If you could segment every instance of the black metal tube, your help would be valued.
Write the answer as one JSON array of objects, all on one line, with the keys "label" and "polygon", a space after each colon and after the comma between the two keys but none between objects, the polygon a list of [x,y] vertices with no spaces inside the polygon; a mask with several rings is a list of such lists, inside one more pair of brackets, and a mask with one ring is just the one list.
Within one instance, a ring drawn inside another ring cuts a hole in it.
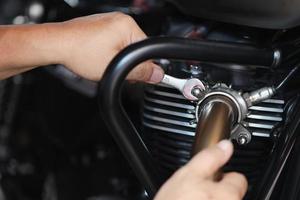
[{"label": "black metal tube", "polygon": [[157,168],[154,163],[150,154],[132,123],[125,112],[121,104],[120,100],[122,84],[130,71],[136,66],[142,62],[151,59],[162,58],[205,61],[227,63],[235,63],[257,65],[271,66],[274,62],[274,54],[273,50],[259,49],[251,46],[245,45],[227,43],[203,41],[188,39],[163,37],[165,38],[153,38],[142,41],[132,45],[126,48],[115,57],[109,65],[103,76],[102,81],[99,85],[99,102],[102,115],[112,134],[125,156],[128,160],[137,176],[145,187],[150,197],[153,197],[162,183]]},{"label": "black metal tube", "polygon": [[282,175],[284,168],[288,162],[292,153],[297,137],[299,137],[300,125],[300,106],[299,95],[296,99],[296,105],[292,104],[288,109],[293,109],[292,113],[287,113],[290,114],[288,122],[284,126],[284,130],[285,130],[284,134],[281,134],[277,141],[279,141],[275,145],[270,155],[270,159],[267,164],[267,167],[264,172],[260,181],[256,187],[256,191],[254,193],[254,197],[250,199],[259,200],[270,200],[281,175]]}]

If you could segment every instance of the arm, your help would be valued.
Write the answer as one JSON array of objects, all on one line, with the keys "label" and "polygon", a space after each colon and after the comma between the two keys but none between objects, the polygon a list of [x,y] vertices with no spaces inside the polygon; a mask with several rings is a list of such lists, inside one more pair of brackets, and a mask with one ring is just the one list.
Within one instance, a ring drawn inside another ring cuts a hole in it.
[{"label": "arm", "polygon": [[[0,78],[2,79],[34,68],[40,66],[51,64],[62,64],[72,71],[85,78],[92,80],[99,80],[108,64],[115,55],[122,49],[130,44],[146,38],[145,34],[141,30],[136,24],[133,19],[124,14],[116,13],[109,13],[84,17],[60,23],[52,23],[37,25],[11,26],[0,26]],[[243,175],[235,173],[225,174],[224,178],[219,182],[214,181],[211,176],[214,172],[228,161],[232,153],[233,149],[232,144],[228,142],[221,142],[218,146],[202,151],[190,161],[187,165],[176,172],[166,183],[157,194],[155,200],[165,200],[170,199],[177,200],[240,199],[242,198],[246,191],[247,183]],[[135,68],[128,78],[130,80],[138,80],[155,83],[159,82],[163,77],[163,71],[157,66],[150,62],[146,62]]]},{"label": "arm", "polygon": [[[0,26],[0,79],[6,78],[13,75],[41,66],[52,64],[62,64],[72,71],[85,78],[96,81],[100,79],[106,67],[113,57],[122,49],[130,44],[146,38],[146,36],[130,16],[119,13],[110,13],[108,14],[101,14],[78,18],[69,21],[58,23],[51,23],[35,25],[7,26]],[[156,83],[162,79],[163,75],[162,69],[150,62],[147,62],[142,64],[131,73],[128,78],[130,80],[138,80]]]},{"label": "arm", "polygon": [[29,70],[38,66],[43,65],[52,64],[53,58],[49,57],[54,53],[48,54],[46,53],[51,47],[47,44],[45,39],[42,38],[47,37],[51,32],[46,30],[54,25],[44,25],[35,25],[13,26],[1,26],[0,29],[0,79],[6,78],[13,75]]}]

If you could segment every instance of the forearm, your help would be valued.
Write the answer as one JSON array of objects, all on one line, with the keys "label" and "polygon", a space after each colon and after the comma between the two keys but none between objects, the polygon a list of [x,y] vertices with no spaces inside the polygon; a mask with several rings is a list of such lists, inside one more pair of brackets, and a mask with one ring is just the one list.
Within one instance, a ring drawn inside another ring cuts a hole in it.
[{"label": "forearm", "polygon": [[60,62],[59,57],[60,57],[59,46],[59,39],[58,35],[59,29],[59,25],[55,24],[42,24],[40,25],[33,25],[11,26],[0,26],[0,79],[1,79],[26,71],[36,67]]},{"label": "forearm", "polygon": [[[73,72],[84,78],[95,81],[101,79],[102,75],[109,63],[117,53],[127,46],[138,41],[145,39],[147,37],[131,17],[120,13],[109,13],[105,14],[100,14],[78,18],[69,21],[57,23],[51,23],[36,25],[8,26],[0,26],[0,79],[6,78],[13,75],[29,70],[36,67],[52,64],[62,64],[67,68]],[[129,80],[138,80],[153,83],[157,83],[162,80],[164,72],[160,67],[150,62],[145,62],[131,72],[128,77]]]}]

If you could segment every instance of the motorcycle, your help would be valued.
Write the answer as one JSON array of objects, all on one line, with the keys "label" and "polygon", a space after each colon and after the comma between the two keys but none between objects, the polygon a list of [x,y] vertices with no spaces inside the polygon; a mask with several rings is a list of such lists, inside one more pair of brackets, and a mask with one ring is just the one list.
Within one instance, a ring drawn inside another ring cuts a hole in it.
[{"label": "motorcycle", "polygon": [[[81,79],[61,66],[53,66],[42,72],[62,81],[65,87],[93,100],[94,106],[98,103],[102,117],[101,126],[105,123],[116,144],[123,154],[139,181],[132,176],[124,178],[129,184],[117,192],[117,197],[98,197],[98,199],[115,199],[120,197],[130,199],[152,199],[162,184],[179,168],[189,161],[194,154],[224,138],[231,139],[235,148],[234,155],[222,171],[237,171],[247,176],[249,187],[245,199],[298,199],[299,161],[298,157],[300,142],[298,137],[300,117],[299,90],[299,49],[300,1],[271,0],[261,1],[197,1],[191,0],[107,1],[103,2],[91,1],[44,1],[26,1],[27,8],[23,14],[14,16],[13,21],[17,24],[23,15],[23,23],[65,20],[72,17],[100,12],[119,11],[125,12],[133,16],[145,32],[150,36],[147,40],[131,45],[118,54],[110,64],[99,85]],[[153,85],[139,83],[135,85],[125,83],[125,79],[129,72],[140,63],[149,59],[153,60],[163,68],[166,74],[161,84]],[[134,99],[123,96],[124,89],[138,97]],[[109,163],[113,165],[119,163],[114,161]],[[119,157],[121,164],[126,162]],[[37,4],[42,8],[38,11]],[[135,192],[129,192],[132,187]]]}]

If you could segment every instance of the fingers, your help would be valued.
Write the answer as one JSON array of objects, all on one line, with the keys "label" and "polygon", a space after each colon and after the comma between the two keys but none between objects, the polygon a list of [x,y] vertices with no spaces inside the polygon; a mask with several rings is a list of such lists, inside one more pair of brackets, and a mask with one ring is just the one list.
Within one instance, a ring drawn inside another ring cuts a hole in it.
[{"label": "fingers", "polygon": [[139,41],[143,40],[147,38],[147,36],[135,21],[132,17],[128,16],[127,17],[128,18],[127,20],[128,22],[127,23],[130,27],[131,34],[130,35],[128,43],[130,44],[135,43]]},{"label": "fingers", "polygon": [[[153,62],[147,61],[134,68],[134,70],[129,74],[127,78],[128,80],[137,81],[144,81],[150,83],[158,83],[162,80],[164,75],[164,71],[157,65],[156,66]],[[124,34],[128,36],[129,37],[123,37],[123,40],[121,48],[124,48],[134,43],[138,42],[147,38],[146,34],[145,34],[137,24],[133,18],[127,15],[122,14],[118,14],[121,15],[121,19],[119,20],[123,20],[123,25],[126,25],[125,30],[127,34],[123,33],[124,36]]]},{"label": "fingers", "polygon": [[248,184],[246,179],[244,175],[235,172],[231,172],[224,175],[223,179],[220,181],[218,185],[219,189],[225,193],[229,193],[235,195],[235,199],[242,199],[247,191]]},{"label": "fingers", "polygon": [[158,83],[162,80],[164,75],[164,71],[157,65],[149,61],[144,63],[143,63],[138,66],[131,71],[127,78],[129,80],[138,81],[142,81],[150,83]]},{"label": "fingers", "polygon": [[227,162],[230,158],[233,152],[233,147],[232,143],[228,140],[224,140],[220,142],[215,146],[207,149],[206,149],[197,154],[186,166],[190,170],[192,170],[192,173],[197,173],[197,174],[202,176],[203,177],[208,178],[212,177],[215,172]]}]

